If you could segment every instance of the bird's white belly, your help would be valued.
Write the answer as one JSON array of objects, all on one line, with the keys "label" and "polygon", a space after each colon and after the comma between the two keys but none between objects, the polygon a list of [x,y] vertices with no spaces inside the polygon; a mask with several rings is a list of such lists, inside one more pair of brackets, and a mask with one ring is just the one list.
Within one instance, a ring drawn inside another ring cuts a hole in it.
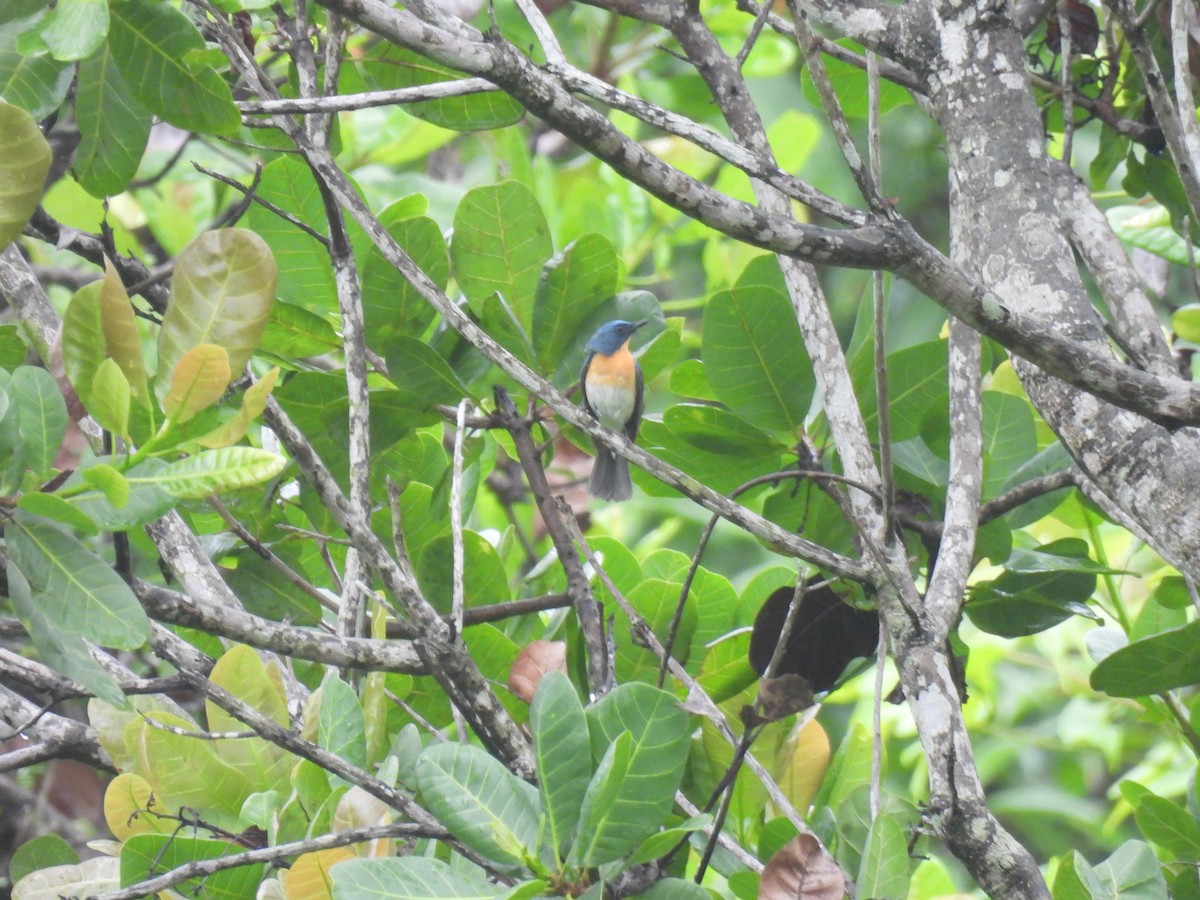
[{"label": "bird's white belly", "polygon": [[635,394],[628,387],[589,385],[587,395],[590,405],[602,423],[613,430],[621,430],[632,415],[635,407]]}]

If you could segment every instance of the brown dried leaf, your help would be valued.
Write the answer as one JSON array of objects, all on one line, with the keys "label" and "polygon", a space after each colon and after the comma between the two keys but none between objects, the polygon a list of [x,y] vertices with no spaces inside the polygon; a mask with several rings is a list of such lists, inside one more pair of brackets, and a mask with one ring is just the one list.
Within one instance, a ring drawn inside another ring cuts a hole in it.
[{"label": "brown dried leaf", "polygon": [[514,660],[507,683],[510,691],[526,702],[531,702],[538,684],[543,676],[550,671],[566,672],[566,643],[561,641],[536,640],[525,647]]},{"label": "brown dried leaf", "polygon": [[758,896],[760,900],[842,900],[847,892],[847,880],[843,871],[834,859],[812,835],[801,834],[773,855],[762,872]]},{"label": "brown dried leaf", "polygon": [[758,705],[764,721],[775,721],[810,707],[815,703],[812,687],[806,679],[799,675],[789,673],[776,678],[761,679],[758,695]]}]

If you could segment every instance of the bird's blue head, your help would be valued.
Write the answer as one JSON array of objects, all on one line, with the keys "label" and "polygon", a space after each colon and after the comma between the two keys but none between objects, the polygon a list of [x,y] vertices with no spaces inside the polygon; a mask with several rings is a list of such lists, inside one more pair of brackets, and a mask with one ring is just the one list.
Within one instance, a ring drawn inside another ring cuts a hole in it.
[{"label": "bird's blue head", "polygon": [[611,355],[621,348],[637,330],[647,324],[647,320],[632,322],[621,320],[613,320],[602,325],[593,335],[587,345],[587,350],[607,355]]}]

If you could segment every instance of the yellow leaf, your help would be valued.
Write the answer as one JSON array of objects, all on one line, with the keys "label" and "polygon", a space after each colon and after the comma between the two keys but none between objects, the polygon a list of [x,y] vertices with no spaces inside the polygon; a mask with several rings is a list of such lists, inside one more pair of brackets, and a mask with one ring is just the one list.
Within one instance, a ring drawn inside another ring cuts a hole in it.
[{"label": "yellow leaf", "polygon": [[228,355],[224,348],[213,344],[200,344],[185,353],[176,365],[172,375],[171,386],[163,400],[162,407],[165,416],[179,424],[187,421],[219,400],[232,378]]},{"label": "yellow leaf", "polygon": [[104,814],[109,827],[115,837],[122,841],[136,834],[158,834],[169,833],[174,830],[176,823],[152,813],[173,813],[154,794],[151,785],[137,774],[123,773],[114,778],[107,787],[104,799]]},{"label": "yellow leaf", "polygon": [[269,396],[277,380],[280,370],[276,366],[245,392],[241,406],[234,417],[209,433],[197,439],[198,444],[207,448],[216,449],[233,445],[245,434],[250,425],[264,410]]},{"label": "yellow leaf", "polygon": [[105,258],[105,274],[100,293],[101,316],[107,355],[116,362],[128,381],[133,399],[142,404],[149,404],[149,393],[143,358],[140,335],[131,303],[120,278],[110,261]]},{"label": "yellow leaf", "polygon": [[781,747],[776,758],[777,782],[797,810],[802,812],[808,809],[819,787],[828,767],[831,752],[828,738],[820,723],[813,719],[791,734]]},{"label": "yellow leaf", "polygon": [[334,865],[342,861],[356,858],[356,854],[348,848],[343,847],[302,854],[287,872],[281,875],[286,896],[290,900],[332,900],[332,881],[329,869]]}]

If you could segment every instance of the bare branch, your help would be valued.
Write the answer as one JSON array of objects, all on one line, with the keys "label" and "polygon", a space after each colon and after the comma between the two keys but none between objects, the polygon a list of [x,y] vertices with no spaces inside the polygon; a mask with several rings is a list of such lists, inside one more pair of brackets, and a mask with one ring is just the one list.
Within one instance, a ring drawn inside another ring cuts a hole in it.
[{"label": "bare branch", "polygon": [[335,666],[426,675],[428,668],[411,643],[405,641],[383,640],[337,635],[274,622],[231,607],[217,607],[185,595],[138,580],[134,585],[135,591],[149,615],[158,620],[200,629],[256,647]]},{"label": "bare branch", "polygon": [[215,858],[191,862],[125,888],[96,894],[92,900],[132,900],[157,894],[185,881],[195,878],[202,878],[230,868],[262,863],[273,864],[283,863],[296,855],[361,843],[398,838],[422,838],[443,839],[448,835],[441,827],[405,822],[386,825],[363,826],[307,839]]}]

